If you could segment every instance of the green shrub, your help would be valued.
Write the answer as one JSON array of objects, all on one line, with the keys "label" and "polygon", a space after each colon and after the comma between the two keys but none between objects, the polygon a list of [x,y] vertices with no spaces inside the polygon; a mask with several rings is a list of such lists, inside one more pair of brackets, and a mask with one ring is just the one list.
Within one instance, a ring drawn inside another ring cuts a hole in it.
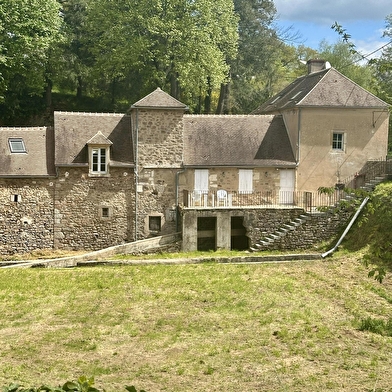
[{"label": "green shrub", "polygon": [[392,336],[392,320],[391,318],[386,321],[381,319],[375,319],[370,317],[366,317],[368,318],[362,320],[360,325],[359,330],[363,331],[367,331],[378,334],[384,336]]},{"label": "green shrub", "polygon": [[[81,376],[78,380],[74,381],[67,381],[63,386],[55,387],[44,385],[37,387],[30,387],[26,388],[16,383],[9,384],[9,385],[2,388],[2,392],[101,392],[100,390],[94,387],[94,378],[88,378],[85,376]],[[138,392],[136,388],[133,386],[125,386],[125,389],[129,392]],[[140,390],[139,392],[145,392],[144,390]]]}]

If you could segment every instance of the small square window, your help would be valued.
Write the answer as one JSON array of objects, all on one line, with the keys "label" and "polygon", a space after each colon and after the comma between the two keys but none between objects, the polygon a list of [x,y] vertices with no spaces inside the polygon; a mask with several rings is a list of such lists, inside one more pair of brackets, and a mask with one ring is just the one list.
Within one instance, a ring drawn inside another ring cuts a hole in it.
[{"label": "small square window", "polygon": [[13,194],[12,196],[11,194],[11,201],[17,203],[21,202],[21,195],[17,194]]},{"label": "small square window", "polygon": [[332,145],[332,149],[335,150],[344,151],[344,134],[342,133],[334,132],[333,134]]},{"label": "small square window", "polygon": [[11,153],[27,153],[24,142],[22,138],[11,138],[7,141],[9,141],[9,145]]},{"label": "small square window", "polygon": [[153,232],[159,232],[161,229],[161,216],[149,216],[149,230]]}]

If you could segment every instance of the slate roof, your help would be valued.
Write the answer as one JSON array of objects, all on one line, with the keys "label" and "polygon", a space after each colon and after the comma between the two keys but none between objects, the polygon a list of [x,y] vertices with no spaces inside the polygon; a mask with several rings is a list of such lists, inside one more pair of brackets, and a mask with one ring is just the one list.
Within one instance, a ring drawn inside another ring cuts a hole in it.
[{"label": "slate roof", "polygon": [[297,107],[333,107],[362,108],[387,108],[389,105],[352,81],[333,68],[329,68],[324,70],[306,75],[297,79],[254,111],[253,114],[259,114],[272,113]]},{"label": "slate roof", "polygon": [[[11,128],[0,128],[0,177],[22,177],[26,176],[45,177],[55,175],[53,143],[54,145],[54,135],[53,128],[47,127]],[[26,153],[11,153],[9,142],[9,138],[22,138],[26,149]]]},{"label": "slate roof", "polygon": [[180,109],[187,110],[188,108],[187,106],[174,98],[159,88],[157,89],[132,105],[131,108],[147,108],[152,109],[150,108],[163,109]]},{"label": "slate roof", "polygon": [[265,115],[261,116],[251,115],[232,116],[228,115],[185,115],[184,120],[184,165],[191,167],[208,167],[217,166],[240,167],[295,167],[296,163],[283,121],[282,116]]},{"label": "slate roof", "polygon": [[88,165],[88,149],[87,144],[90,142],[107,145],[111,143],[110,166],[132,166],[134,161],[133,157],[132,136],[131,131],[130,116],[122,114],[62,112],[55,112],[54,116],[55,132],[55,162],[56,166],[83,166]]}]

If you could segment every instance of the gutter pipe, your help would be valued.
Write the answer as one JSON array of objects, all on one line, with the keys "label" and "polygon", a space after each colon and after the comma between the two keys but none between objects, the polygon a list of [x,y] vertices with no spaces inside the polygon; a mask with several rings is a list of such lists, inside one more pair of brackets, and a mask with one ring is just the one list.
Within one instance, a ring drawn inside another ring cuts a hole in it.
[{"label": "gutter pipe", "polygon": [[134,156],[135,162],[134,172],[135,176],[135,214],[134,231],[135,229],[134,237],[134,241],[138,241],[138,212],[139,214],[138,207],[138,179],[139,173],[138,166],[139,162],[138,151],[139,124],[138,119],[139,121],[139,115],[138,108],[136,108],[135,121],[135,147],[134,151],[135,157]]},{"label": "gutter pipe", "polygon": [[362,202],[360,206],[353,217],[348,225],[340,238],[334,247],[328,251],[322,254],[321,257],[324,258],[331,254],[337,249],[355,221],[360,213],[367,203],[370,197],[366,197]]},{"label": "gutter pipe", "polygon": [[176,232],[178,232],[179,228],[179,213],[178,209],[179,193],[179,175],[185,172],[183,169],[176,172],[175,181],[175,191],[176,191],[175,195],[175,199],[176,217]]}]

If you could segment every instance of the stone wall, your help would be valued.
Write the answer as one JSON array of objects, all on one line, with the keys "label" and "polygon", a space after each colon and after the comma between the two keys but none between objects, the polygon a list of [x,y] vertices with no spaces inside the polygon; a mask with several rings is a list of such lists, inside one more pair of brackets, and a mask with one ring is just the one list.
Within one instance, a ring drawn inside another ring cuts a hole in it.
[{"label": "stone wall", "polygon": [[[171,169],[143,169],[139,175],[138,188],[138,208],[137,212],[138,228],[137,239],[148,238],[152,236],[170,234],[177,231],[176,216],[176,176],[177,170]],[[150,217],[156,217],[160,222],[160,230],[154,230],[150,225]]]},{"label": "stone wall", "polygon": [[178,178],[177,173],[182,170],[183,154],[183,110],[160,110],[155,108],[150,110],[144,109],[139,109],[133,119],[134,134],[137,133],[138,145],[136,157],[137,173],[137,209],[136,214],[137,218],[137,229],[136,238],[140,239],[169,234],[177,231],[178,225],[176,221],[176,191]]},{"label": "stone wall", "polygon": [[[219,189],[223,189],[229,192],[237,192],[239,185],[239,168],[226,167],[228,168],[209,168],[208,170],[210,191],[214,192]],[[275,195],[280,190],[280,172],[275,168],[253,168],[253,182],[254,192],[270,192]],[[194,190],[194,170],[188,168],[180,177],[180,182],[181,196],[182,194],[182,188],[191,192]]]},{"label": "stone wall", "polygon": [[247,211],[244,215],[244,223],[247,229],[247,234],[252,245],[267,235],[270,234],[279,229],[284,225],[289,223],[304,213],[303,209],[297,208],[284,208],[274,209],[265,208],[261,209],[254,209]]},{"label": "stone wall", "polygon": [[54,240],[54,204],[53,200],[55,188],[53,179],[0,179],[0,254],[9,255],[29,252],[38,249],[52,249]]},{"label": "stone wall", "polygon": [[137,163],[140,168],[153,167],[167,168],[168,167],[181,167],[183,160],[183,110],[160,110],[154,109],[152,110],[138,110],[137,118],[134,121],[134,125],[137,129],[138,141]]},{"label": "stone wall", "polygon": [[[245,209],[182,209],[183,243],[183,251],[197,251],[197,240],[198,236],[197,219],[201,218],[212,217],[216,218],[216,234],[217,248],[223,248],[230,249],[231,227],[231,217],[243,217],[243,225],[246,229],[246,235],[249,239],[249,246],[253,248],[257,244],[261,244],[264,239],[290,224],[293,229],[287,231],[285,235],[277,238],[267,245],[258,247],[259,250],[293,250],[310,249],[321,242],[333,240],[347,225],[354,211],[332,211],[324,213],[306,214],[302,208],[249,208]],[[299,218],[303,223],[298,223]]]},{"label": "stone wall", "polygon": [[55,186],[54,223],[54,247],[58,249],[87,250],[95,250],[132,241],[134,229],[134,202],[135,194],[133,173],[128,170],[117,168],[110,168],[110,177],[88,177],[88,167],[84,168],[63,168],[59,169]]},{"label": "stone wall", "polygon": [[[294,230],[288,230],[284,236],[276,239],[268,245],[264,246],[258,246],[259,250],[297,250],[310,249],[316,245],[325,242],[337,241],[338,237],[340,234],[348,224],[353,214],[353,211],[330,211],[328,212],[307,214],[303,222],[294,227]],[[261,242],[257,239],[253,244]]]}]

